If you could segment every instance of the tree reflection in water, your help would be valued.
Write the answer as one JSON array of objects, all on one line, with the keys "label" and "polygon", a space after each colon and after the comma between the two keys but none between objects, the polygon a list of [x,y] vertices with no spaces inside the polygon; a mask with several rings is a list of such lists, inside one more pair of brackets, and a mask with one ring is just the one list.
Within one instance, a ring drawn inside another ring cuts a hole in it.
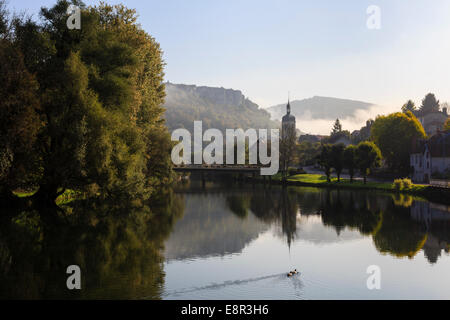
[{"label": "tree reflection in water", "polygon": [[[163,248],[167,247],[165,254],[168,260],[231,254],[238,252],[272,225],[278,226],[289,247],[304,235],[300,227],[303,219],[309,216],[319,217],[322,225],[336,232],[337,237],[342,237],[343,230],[353,230],[372,239],[375,247],[379,252],[399,258],[413,258],[422,249],[430,263],[436,263],[441,253],[449,251],[450,233],[450,208],[406,196],[381,194],[375,192],[297,187],[290,188],[234,185],[207,184],[204,189],[189,185],[177,193],[168,190],[158,205],[136,207],[131,204],[108,201],[77,201],[64,208],[65,219],[56,223],[42,222],[38,211],[2,212],[0,224],[0,298],[36,299],[41,298],[77,299],[112,298],[124,299],[137,298],[160,299],[164,285]],[[80,265],[82,272],[82,291],[69,291],[66,287],[66,268],[70,265]],[[325,239],[324,234],[316,233],[314,238]]]},{"label": "tree reflection in water", "polygon": [[[161,198],[166,200],[157,207],[134,207],[130,204],[109,202],[77,201],[64,208],[67,218],[64,223],[49,225],[40,221],[39,215],[37,211],[22,212],[12,220],[2,221],[0,226],[0,298],[41,299],[117,299],[146,298],[159,300],[164,281],[162,248],[165,240],[170,233],[175,220],[183,214],[183,197],[169,192]],[[69,291],[66,286],[66,268],[70,265],[79,265],[82,273],[82,290]]]},{"label": "tree reflection in water", "polygon": [[430,203],[421,199],[415,200],[409,195],[395,195],[391,196],[379,193],[349,190],[305,188],[304,187],[284,188],[265,188],[252,193],[248,192],[227,199],[230,210],[239,216],[246,216],[249,210],[259,219],[267,223],[278,223],[289,245],[300,235],[297,229],[297,216],[320,216],[323,225],[333,227],[338,235],[345,229],[356,230],[363,235],[372,237],[375,247],[380,253],[387,254],[400,258],[406,257],[413,258],[422,248],[430,263],[435,263],[442,250],[449,251],[450,229],[450,212],[447,212],[447,221],[429,223],[429,227],[425,226],[424,222],[414,218],[413,213],[419,202],[425,203],[429,207]]}]

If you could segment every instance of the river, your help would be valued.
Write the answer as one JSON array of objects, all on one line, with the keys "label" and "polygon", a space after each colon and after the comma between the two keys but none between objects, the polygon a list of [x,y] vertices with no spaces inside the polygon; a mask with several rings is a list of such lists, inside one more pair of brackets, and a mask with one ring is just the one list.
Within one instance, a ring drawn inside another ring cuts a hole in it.
[{"label": "river", "polygon": [[[411,196],[364,191],[272,186],[208,182],[204,185],[191,181],[167,192],[158,208],[129,206],[105,203],[79,203],[65,207],[66,222],[54,227],[41,223],[37,212],[24,212],[9,222],[0,224],[0,299],[281,299],[450,299],[450,208]],[[66,286],[66,268],[70,265],[80,265],[82,290],[68,290]],[[379,288],[368,289],[369,266],[375,266]],[[287,272],[296,268],[300,273],[287,278]]]}]

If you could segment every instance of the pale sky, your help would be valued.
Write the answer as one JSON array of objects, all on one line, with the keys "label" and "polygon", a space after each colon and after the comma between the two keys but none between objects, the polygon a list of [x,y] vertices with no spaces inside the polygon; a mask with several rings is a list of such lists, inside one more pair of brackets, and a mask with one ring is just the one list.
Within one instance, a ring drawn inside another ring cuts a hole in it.
[{"label": "pale sky", "polygon": [[[318,95],[352,99],[375,103],[387,110],[398,110],[407,99],[413,99],[418,105],[427,92],[433,92],[442,101],[450,101],[450,0],[387,0],[383,1],[347,0],[316,0],[312,1],[286,0],[227,0],[220,1],[198,0],[168,0],[162,1],[114,0],[107,3],[123,3],[129,7],[137,9],[141,26],[161,44],[166,62],[166,80],[176,83],[216,86],[241,90],[247,96],[262,107],[283,103],[287,98],[287,92],[291,91],[291,99],[301,99]],[[40,6],[51,6],[55,0],[9,0],[9,7],[37,15]],[[366,25],[368,17],[366,11],[370,4],[381,8],[381,30],[369,30]],[[99,2],[88,0],[86,4],[95,4]]]}]

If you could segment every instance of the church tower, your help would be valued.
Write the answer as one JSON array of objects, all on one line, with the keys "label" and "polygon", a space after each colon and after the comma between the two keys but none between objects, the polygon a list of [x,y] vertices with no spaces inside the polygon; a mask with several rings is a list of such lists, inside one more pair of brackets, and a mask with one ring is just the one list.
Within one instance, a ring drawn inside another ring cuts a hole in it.
[{"label": "church tower", "polygon": [[289,135],[289,132],[296,132],[296,121],[295,117],[291,113],[291,108],[289,98],[287,103],[286,110],[287,114],[283,116],[282,121],[282,132],[281,136],[283,140],[284,139]]}]

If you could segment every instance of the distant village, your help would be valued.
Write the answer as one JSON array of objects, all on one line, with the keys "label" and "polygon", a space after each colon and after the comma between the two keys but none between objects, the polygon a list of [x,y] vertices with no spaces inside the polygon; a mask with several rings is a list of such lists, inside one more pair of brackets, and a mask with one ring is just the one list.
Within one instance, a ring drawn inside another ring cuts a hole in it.
[{"label": "distant village", "polygon": [[[410,112],[415,116],[422,126],[427,138],[419,139],[412,139],[410,151],[410,167],[411,165],[410,177],[414,182],[421,183],[429,183],[431,179],[438,180],[450,180],[450,123],[447,103],[440,104],[435,98],[433,94],[428,94],[422,102],[421,108],[416,108],[414,103],[410,100],[401,108],[403,113]],[[344,146],[355,145],[363,141],[371,140],[372,131],[372,127],[375,121],[371,119],[366,121],[366,125],[359,130],[351,132],[343,129],[338,118],[333,127],[330,135],[301,134],[298,140],[300,152],[305,151],[299,157],[300,164],[304,166],[311,165],[314,161],[314,157],[305,154],[313,152],[318,150],[317,146],[325,144],[343,144]]]}]

